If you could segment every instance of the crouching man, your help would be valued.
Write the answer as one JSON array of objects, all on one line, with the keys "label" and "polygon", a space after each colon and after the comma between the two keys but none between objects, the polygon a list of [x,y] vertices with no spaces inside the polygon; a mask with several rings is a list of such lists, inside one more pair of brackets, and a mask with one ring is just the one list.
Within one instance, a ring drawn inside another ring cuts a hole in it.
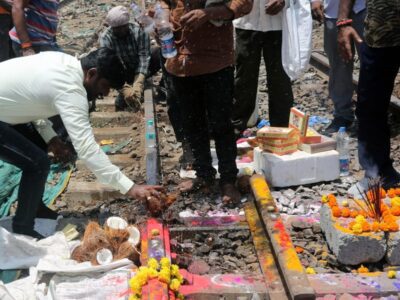
[{"label": "crouching man", "polygon": [[34,230],[34,219],[40,206],[49,169],[50,163],[47,153],[28,135],[19,133],[12,125],[23,124],[33,122],[37,131],[48,145],[48,150],[62,160],[67,160],[70,152],[63,142],[58,138],[52,129],[50,122],[34,122],[36,120],[48,118],[59,114],[66,128],[78,156],[97,177],[100,182],[109,185],[130,197],[145,200],[150,196],[158,197],[161,186],[136,185],[120,171],[118,167],[114,166],[95,141],[89,119],[89,102],[100,96],[106,96],[111,88],[121,88],[124,83],[124,66],[114,51],[106,48],[101,48],[89,54],[80,61],[69,55],[58,52],[43,52],[39,54],[6,61],[0,64],[0,140],[0,159],[19,167],[22,171],[18,197],[18,207],[13,222],[13,232],[23,234],[38,238],[43,237]]}]

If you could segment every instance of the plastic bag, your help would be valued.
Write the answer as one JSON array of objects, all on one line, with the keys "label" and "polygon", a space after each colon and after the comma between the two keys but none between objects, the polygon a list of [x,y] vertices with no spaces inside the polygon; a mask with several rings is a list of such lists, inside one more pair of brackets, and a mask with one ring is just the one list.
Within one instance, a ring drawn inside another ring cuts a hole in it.
[{"label": "plastic bag", "polygon": [[307,69],[311,55],[312,45],[312,24],[311,9],[309,0],[287,0],[287,6],[283,9],[282,28],[282,60],[283,68],[292,81],[296,79]]}]

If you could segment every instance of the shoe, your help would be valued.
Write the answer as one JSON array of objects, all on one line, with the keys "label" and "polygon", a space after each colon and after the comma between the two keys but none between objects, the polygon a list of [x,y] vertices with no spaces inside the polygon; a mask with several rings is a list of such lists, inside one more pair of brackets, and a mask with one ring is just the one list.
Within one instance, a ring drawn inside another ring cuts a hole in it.
[{"label": "shoe", "polygon": [[20,226],[12,224],[13,233],[25,235],[32,237],[38,240],[44,239],[45,237],[33,229],[32,228],[28,228],[24,226]]},{"label": "shoe", "polygon": [[364,178],[355,184],[351,186],[347,192],[349,198],[360,199],[363,197],[364,191],[365,193],[368,189],[368,183],[370,179],[371,178],[364,177]]},{"label": "shoe", "polygon": [[48,207],[42,202],[41,203],[37,211],[36,217],[39,218],[56,220],[59,216],[59,214]]},{"label": "shoe", "polygon": [[222,202],[227,206],[233,208],[237,207],[240,203],[241,197],[241,195],[239,191],[234,184],[230,183],[226,183],[221,185]]},{"label": "shoe", "polygon": [[338,118],[334,118],[330,124],[328,126],[322,133],[324,134],[322,135],[331,136],[338,131],[340,127],[346,127],[346,129],[350,127],[353,123],[353,121],[350,121],[345,119],[341,117],[336,117]]}]

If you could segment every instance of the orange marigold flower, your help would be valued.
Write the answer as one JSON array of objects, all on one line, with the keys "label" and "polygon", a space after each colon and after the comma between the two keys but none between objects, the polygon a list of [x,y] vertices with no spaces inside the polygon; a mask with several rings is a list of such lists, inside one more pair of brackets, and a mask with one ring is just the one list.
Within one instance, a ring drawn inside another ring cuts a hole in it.
[{"label": "orange marigold flower", "polygon": [[[382,199],[386,197],[386,193],[384,189],[382,188],[381,187],[380,194],[380,198]],[[373,198],[373,196],[372,191],[368,191],[367,194],[368,199],[372,200]]]},{"label": "orange marigold flower", "polygon": [[363,232],[367,232],[371,231],[371,228],[369,223],[367,222],[363,222],[362,225],[362,230]]},{"label": "orange marigold flower", "polygon": [[389,208],[386,204],[382,203],[380,208],[382,212],[386,212],[389,211]]},{"label": "orange marigold flower", "polygon": [[348,226],[349,229],[352,230],[352,228],[356,223],[357,222],[353,221],[349,223]]},{"label": "orange marigold flower", "polygon": [[332,213],[334,217],[341,217],[342,213],[341,209],[337,206],[333,206],[332,209]]},{"label": "orange marigold flower", "polygon": [[396,219],[393,215],[389,214],[391,215],[387,215],[383,217],[383,221],[386,223],[391,223],[396,221]]},{"label": "orange marigold flower", "polygon": [[350,217],[355,218],[358,216],[359,212],[355,210],[352,210],[350,213]]},{"label": "orange marigold flower", "polygon": [[298,253],[299,254],[304,252],[304,249],[302,247],[298,246],[296,246],[295,249],[296,253]]},{"label": "orange marigold flower", "polygon": [[379,225],[380,230],[383,230],[381,231],[387,232],[389,230],[388,226],[385,222],[381,222]]},{"label": "orange marigold flower", "polygon": [[350,209],[346,207],[345,207],[343,208],[342,209],[341,216],[346,218],[350,217]]},{"label": "orange marigold flower", "polygon": [[396,222],[392,222],[388,224],[388,230],[392,232],[395,232],[399,230],[399,226]]},{"label": "orange marigold flower", "polygon": [[395,191],[396,195],[399,196],[400,196],[400,188],[396,188]]},{"label": "orange marigold flower", "polygon": [[361,212],[360,210],[358,215],[360,215],[364,217],[368,217],[368,213],[362,210]]},{"label": "orange marigold flower", "polygon": [[376,232],[378,232],[380,230],[380,226],[379,222],[374,221],[371,226],[371,231]]},{"label": "orange marigold flower", "polygon": [[368,273],[369,271],[370,270],[362,265],[357,269],[358,274],[359,273]]},{"label": "orange marigold flower", "polygon": [[330,207],[332,207],[337,206],[337,202],[336,197],[332,194],[330,194],[326,197],[328,197],[329,203],[328,203]]},{"label": "orange marigold flower", "polygon": [[396,195],[396,190],[394,188],[390,188],[387,192],[387,196],[390,198],[394,198]]},{"label": "orange marigold flower", "polygon": [[400,216],[400,208],[399,206],[395,206],[390,209],[392,215],[396,216]]}]

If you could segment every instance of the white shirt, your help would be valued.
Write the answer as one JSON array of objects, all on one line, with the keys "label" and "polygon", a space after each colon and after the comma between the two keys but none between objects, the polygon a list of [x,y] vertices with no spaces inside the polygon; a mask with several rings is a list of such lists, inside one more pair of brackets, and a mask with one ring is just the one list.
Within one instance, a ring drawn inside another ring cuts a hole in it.
[{"label": "white shirt", "polygon": [[250,13],[240,18],[234,20],[233,23],[234,27],[239,29],[259,31],[263,32],[272,31],[278,31],[282,30],[282,11],[278,14],[273,16],[266,14],[265,10],[265,6],[268,0],[254,0],[252,9]]},{"label": "white shirt", "polygon": [[[338,19],[339,9],[339,4],[340,0],[324,0],[324,14],[326,18]],[[358,13],[366,8],[366,0],[356,0],[353,7],[353,12],[357,14]],[[311,2],[315,2],[320,0],[311,0]]]},{"label": "white shirt", "polygon": [[[80,62],[72,56],[58,52],[43,52],[35,55],[13,59],[0,63],[0,120],[13,125],[32,122],[59,114],[71,139],[78,156],[96,176],[101,183],[108,184],[124,194],[135,184],[121,172],[118,167],[114,166],[95,141],[89,119],[87,94],[83,84],[84,75]],[[51,126],[50,121],[35,125],[46,142],[56,135]]]}]

